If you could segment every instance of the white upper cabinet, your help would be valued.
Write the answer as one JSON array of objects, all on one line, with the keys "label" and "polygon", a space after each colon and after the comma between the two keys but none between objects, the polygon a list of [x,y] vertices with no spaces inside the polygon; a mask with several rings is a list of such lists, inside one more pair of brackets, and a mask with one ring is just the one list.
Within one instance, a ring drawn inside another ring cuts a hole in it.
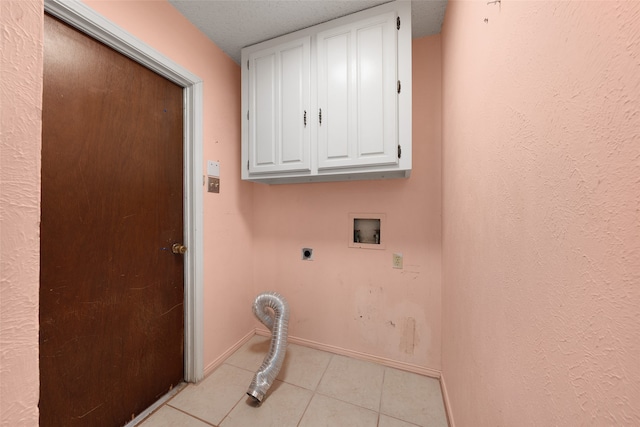
[{"label": "white upper cabinet", "polygon": [[392,178],[405,178],[410,175],[412,150],[411,133],[411,19],[410,1],[396,1],[242,49],[242,179],[267,183],[287,183]]},{"label": "white upper cabinet", "polygon": [[249,106],[248,115],[249,173],[268,173],[290,171],[310,171],[310,130],[306,123],[308,111],[310,107],[310,37],[304,37],[287,43],[253,52],[248,56],[249,80],[248,84]]},{"label": "white upper cabinet", "polygon": [[318,169],[398,164],[397,104],[397,75],[396,71],[397,45],[396,13],[391,12],[322,32],[317,35],[318,107],[321,118],[318,124]]}]

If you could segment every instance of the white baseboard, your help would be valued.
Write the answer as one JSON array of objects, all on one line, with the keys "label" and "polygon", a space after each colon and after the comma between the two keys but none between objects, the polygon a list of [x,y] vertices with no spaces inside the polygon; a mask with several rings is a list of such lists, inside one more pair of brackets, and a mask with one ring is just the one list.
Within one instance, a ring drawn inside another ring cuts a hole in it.
[{"label": "white baseboard", "polygon": [[451,406],[446,385],[445,379],[443,375],[441,375],[440,380],[441,390],[443,398],[445,409],[449,424],[449,427],[455,427],[455,423],[454,420]]},{"label": "white baseboard", "polygon": [[229,357],[245,343],[252,337],[256,334],[255,328],[251,330],[231,347],[227,350],[221,355],[212,362],[205,367],[204,372],[204,377],[207,377],[211,373],[217,368],[224,363],[225,360]]},{"label": "white baseboard", "polygon": [[[438,379],[441,377],[441,372],[438,370],[408,363],[397,361],[390,359],[372,355],[335,346],[324,344],[309,340],[289,335],[288,342],[336,354],[347,356],[356,359],[368,361],[409,372],[427,376]],[[256,328],[255,333],[261,336],[271,336],[271,332],[260,328]]]}]

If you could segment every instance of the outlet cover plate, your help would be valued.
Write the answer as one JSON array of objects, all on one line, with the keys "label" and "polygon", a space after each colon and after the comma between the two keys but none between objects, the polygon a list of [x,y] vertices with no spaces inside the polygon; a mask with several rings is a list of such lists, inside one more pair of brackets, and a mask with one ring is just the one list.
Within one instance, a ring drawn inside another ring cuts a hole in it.
[{"label": "outlet cover plate", "polygon": [[393,268],[398,269],[403,269],[403,255],[400,253],[393,253],[392,258],[392,264]]},{"label": "outlet cover plate", "polygon": [[215,161],[209,160],[207,162],[207,176],[214,177],[220,177],[220,163]]}]

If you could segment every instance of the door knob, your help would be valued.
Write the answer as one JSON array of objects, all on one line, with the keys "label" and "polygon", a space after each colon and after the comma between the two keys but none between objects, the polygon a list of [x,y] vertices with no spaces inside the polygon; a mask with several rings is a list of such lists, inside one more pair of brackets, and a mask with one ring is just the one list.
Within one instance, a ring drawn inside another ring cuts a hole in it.
[{"label": "door knob", "polygon": [[187,249],[186,247],[179,243],[174,243],[172,246],[172,252],[175,254],[180,254],[182,255],[186,253]]}]

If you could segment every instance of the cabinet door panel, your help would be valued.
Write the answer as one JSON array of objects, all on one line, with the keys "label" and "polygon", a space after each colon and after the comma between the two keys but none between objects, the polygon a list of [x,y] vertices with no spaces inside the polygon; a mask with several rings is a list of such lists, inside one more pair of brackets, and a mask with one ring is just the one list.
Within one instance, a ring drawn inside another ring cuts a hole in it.
[{"label": "cabinet door panel", "polygon": [[303,88],[304,73],[309,71],[304,69],[304,50],[298,46],[281,52],[281,75],[280,84],[282,89],[281,94],[280,122],[281,128],[280,136],[281,156],[281,164],[303,163],[304,159],[303,145],[299,142],[304,141],[305,126],[304,121],[304,112],[307,108],[304,93],[309,88]]},{"label": "cabinet door panel", "polygon": [[349,31],[329,37],[326,41],[325,60],[326,72],[323,76],[326,80],[326,87],[331,87],[332,91],[323,91],[325,109],[322,122],[319,128],[321,139],[326,140],[324,157],[328,159],[341,159],[350,157],[349,146],[349,124],[350,101],[352,97],[348,94],[352,89],[350,74],[349,56],[351,41],[351,33]]},{"label": "cabinet door panel", "polygon": [[255,58],[254,63],[255,72],[253,93],[254,97],[255,107],[253,111],[255,117],[254,121],[255,125],[252,130],[254,167],[272,166],[276,165],[276,135],[275,131],[276,117],[276,96],[275,75],[276,57],[275,52],[265,56]]},{"label": "cabinet door panel", "polygon": [[396,85],[397,37],[395,23],[396,13],[389,13],[345,26],[319,33],[317,37],[318,55],[318,103],[324,117],[318,133],[318,168],[322,169],[397,164],[397,112]]},{"label": "cabinet door panel", "polygon": [[380,26],[367,27],[357,31],[357,92],[358,129],[357,136],[357,157],[361,158],[373,155],[384,155],[384,145],[385,137],[389,137],[384,132],[386,125],[384,87],[385,81],[383,39],[383,32]]},{"label": "cabinet door panel", "polygon": [[249,173],[268,173],[288,171],[310,171],[310,128],[304,124],[304,111],[309,111],[310,87],[310,37],[306,37],[286,44],[252,53],[249,58]]}]

